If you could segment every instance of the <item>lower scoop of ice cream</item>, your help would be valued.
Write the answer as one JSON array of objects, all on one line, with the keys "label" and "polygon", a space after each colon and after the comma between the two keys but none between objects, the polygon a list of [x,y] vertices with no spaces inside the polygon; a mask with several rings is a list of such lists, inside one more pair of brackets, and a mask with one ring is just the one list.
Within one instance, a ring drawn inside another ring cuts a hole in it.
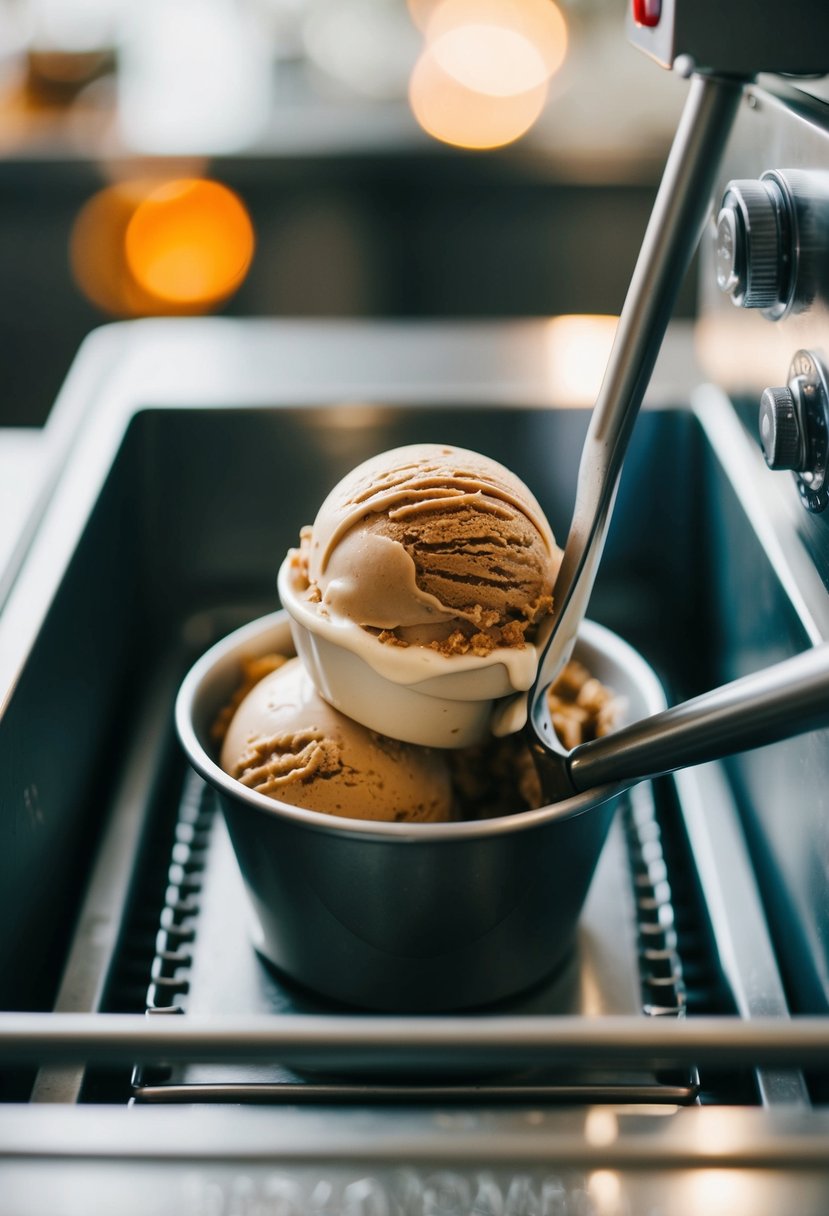
[{"label": "lower scoop of ice cream", "polygon": [[561,557],[541,506],[520,479],[495,461],[473,451],[440,444],[419,444],[387,451],[359,465],[333,489],[319,509],[313,528],[302,538],[309,593],[331,617],[351,621],[392,644],[429,645],[447,654],[486,653],[497,647],[521,646],[552,607],[551,591]]},{"label": "lower scoop of ice cream", "polygon": [[449,771],[444,754],[390,739],[355,723],[322,700],[298,659],[290,660],[255,686],[238,707],[225,736],[221,754],[221,768],[243,784],[274,799],[299,807],[341,817],[404,822],[437,822],[452,819],[453,798]]}]

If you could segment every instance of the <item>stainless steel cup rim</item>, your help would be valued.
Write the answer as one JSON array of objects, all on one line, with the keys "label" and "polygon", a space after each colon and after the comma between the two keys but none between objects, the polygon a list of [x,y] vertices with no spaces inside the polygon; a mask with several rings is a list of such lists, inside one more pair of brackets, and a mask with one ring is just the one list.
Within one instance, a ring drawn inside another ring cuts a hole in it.
[{"label": "stainless steel cup rim", "polygon": [[[234,686],[232,673],[241,671],[241,658],[264,654],[274,646],[266,641],[283,635],[282,647],[291,646],[288,616],[281,609],[246,624],[218,641],[194,663],[182,682],[175,702],[175,723],[179,739],[191,766],[226,799],[261,814],[274,815],[309,830],[384,842],[450,843],[537,829],[548,824],[582,814],[613,797],[620,787],[614,784],[600,787],[543,807],[493,819],[414,824],[341,818],[283,803],[244,786],[222,769],[211,754],[206,735],[209,722],[229,697]],[[636,650],[610,630],[594,622],[585,620],[579,633],[579,642],[588,652],[605,657],[610,665],[626,674],[629,686],[637,690],[642,703],[636,716],[658,712],[666,705],[663,690],[654,672]],[[223,694],[217,690],[224,684]]]}]

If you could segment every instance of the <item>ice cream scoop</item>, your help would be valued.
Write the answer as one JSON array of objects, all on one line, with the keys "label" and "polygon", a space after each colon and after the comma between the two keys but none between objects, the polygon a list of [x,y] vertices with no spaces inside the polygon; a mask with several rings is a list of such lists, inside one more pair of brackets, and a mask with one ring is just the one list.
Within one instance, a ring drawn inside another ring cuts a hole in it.
[{"label": "ice cream scoop", "polygon": [[551,593],[561,556],[540,504],[520,479],[501,465],[478,453],[445,445],[423,444],[394,449],[364,462],[344,478],[324,500],[313,526],[303,530],[300,547],[290,552],[279,574],[279,597],[290,615],[297,649],[324,698],[357,721],[406,741],[440,747],[462,747],[485,738],[493,701],[531,687],[537,667],[537,644],[552,607]]},{"label": "ice cream scoop", "polygon": [[346,718],[321,698],[298,659],[292,659],[257,683],[240,704],[227,730],[221,752],[221,768],[249,788],[291,805],[342,817],[397,822],[440,822],[452,819],[453,795],[445,755],[432,749],[422,749],[380,735]]},{"label": "ice cream scoop", "polygon": [[369,629],[394,633],[395,641],[432,646],[446,654],[466,653],[465,645],[485,653],[497,646],[520,646],[529,630],[551,609],[550,592],[561,557],[542,509],[527,487],[505,467],[475,452],[441,445],[412,445],[381,454],[356,467],[325,499],[307,539],[308,584],[318,592],[324,610]]}]

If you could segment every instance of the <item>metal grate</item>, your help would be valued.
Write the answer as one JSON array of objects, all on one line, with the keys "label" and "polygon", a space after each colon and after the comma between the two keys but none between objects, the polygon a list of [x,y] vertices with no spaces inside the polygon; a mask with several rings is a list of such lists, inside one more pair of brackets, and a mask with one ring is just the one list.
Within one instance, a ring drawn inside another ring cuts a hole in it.
[{"label": "metal grate", "polygon": [[203,880],[212,827],[216,811],[215,801],[208,787],[195,778],[186,783],[177,821],[163,909],[161,915],[146,1004],[148,1014],[183,1012],[181,1001],[189,990],[189,969],[192,963],[192,945],[195,939]]},{"label": "metal grate", "polygon": [[639,951],[640,980],[643,1000],[643,1012],[649,1016],[684,1016],[686,1009],[686,990],[670,882],[660,827],[652,794],[649,788],[639,787],[626,801],[623,814],[635,901]]},{"label": "metal grate", "polygon": [[[436,1101],[557,1102],[587,1101],[688,1103],[695,1100],[697,1086],[695,1071],[661,1076],[646,1072],[580,1072],[463,1079],[428,1076],[367,1085],[365,1077],[332,1078],[297,1074],[277,1066],[255,1071],[231,1064],[217,1068],[136,1066],[131,1081],[134,1102],[244,1101],[249,1102],[432,1102]],[[192,774],[184,784],[147,994],[146,1012],[150,1017],[183,1015],[195,1008],[204,1011],[205,958],[212,957],[210,988],[217,1003],[232,1005],[245,994],[229,992],[235,981],[230,969],[216,977],[227,948],[216,941],[216,919],[202,913],[207,903],[233,907],[243,898],[238,874],[231,889],[229,871],[236,866],[223,855],[229,848],[213,791]],[[654,798],[649,787],[642,787],[625,801],[619,838],[631,919],[633,969],[638,955],[639,1012],[650,1017],[681,1017],[685,1011],[685,992],[680,950]],[[255,985],[247,985],[257,1006],[247,1012],[328,1011],[341,1015],[342,1011],[299,991],[259,960]],[[535,1008],[549,1013],[542,998]],[[550,996],[553,1013],[560,997]]]}]

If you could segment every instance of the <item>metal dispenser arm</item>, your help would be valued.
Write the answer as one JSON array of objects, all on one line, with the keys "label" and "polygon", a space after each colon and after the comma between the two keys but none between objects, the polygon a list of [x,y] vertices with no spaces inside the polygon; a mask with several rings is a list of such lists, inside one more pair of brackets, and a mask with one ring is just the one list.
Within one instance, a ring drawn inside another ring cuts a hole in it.
[{"label": "metal dispenser arm", "polygon": [[582,452],[574,514],[553,596],[555,641],[541,665],[536,686],[543,687],[554,678],[575,639],[594,580],[610,518],[616,487],[630,434],[653,369],[682,279],[694,252],[709,211],[711,195],[720,160],[741,97],[743,80],[728,77],[698,76],[693,79],[623,307],[605,375]]},{"label": "metal dispenser arm", "polygon": [[572,645],[590,595],[608,527],[623,457],[670,317],[677,292],[704,225],[719,164],[745,84],[761,71],[805,75],[826,73],[829,42],[829,1],[788,0],[784,12],[769,0],[729,0],[725,12],[721,0],[630,0],[627,31],[631,41],[663,64],[694,77],[623,308],[605,377],[596,403],[581,460],[575,509],[555,589],[552,633],[530,700],[555,677]]}]

